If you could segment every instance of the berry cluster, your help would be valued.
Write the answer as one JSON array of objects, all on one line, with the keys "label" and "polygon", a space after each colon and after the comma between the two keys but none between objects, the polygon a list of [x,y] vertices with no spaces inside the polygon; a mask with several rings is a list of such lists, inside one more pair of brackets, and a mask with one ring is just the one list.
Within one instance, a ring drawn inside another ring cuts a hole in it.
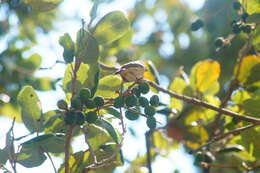
[{"label": "berry cluster", "polygon": [[[126,118],[133,121],[138,119],[140,114],[141,115],[143,114],[137,110],[137,106],[138,108],[139,106],[143,107],[144,110],[144,114],[147,118],[146,124],[150,129],[154,129],[156,126],[156,120],[154,116],[156,112],[155,106],[156,108],[159,104],[159,98],[157,95],[153,95],[149,100],[145,97],[141,95],[146,95],[149,91],[149,86],[146,82],[142,82],[144,83],[140,83],[137,87],[132,88],[126,92],[125,91],[126,95],[119,96],[114,100],[114,104],[113,104],[115,108],[122,108],[124,107],[126,109],[125,114]],[[133,107],[136,107],[134,110]]]},{"label": "berry cluster", "polygon": [[[124,108],[125,112],[125,117],[130,120],[137,120],[140,114],[147,117],[146,125],[151,129],[156,128],[156,120],[154,116],[156,112],[156,107],[159,106],[159,99],[158,95],[153,95],[149,100],[143,96],[149,92],[149,86],[146,82],[142,82],[136,86],[130,87],[125,91],[119,94],[119,96],[114,99],[109,99],[106,103],[104,98],[100,96],[91,97],[91,91],[87,88],[81,89],[78,95],[71,98],[71,104],[69,109],[66,100],[60,100],[56,103],[59,109],[65,110],[64,116],[64,120],[66,124],[73,125],[81,125],[85,122],[90,123],[95,123],[98,118],[99,110],[103,108],[112,106],[116,108]],[[141,113],[139,107],[142,107],[144,111]]]}]

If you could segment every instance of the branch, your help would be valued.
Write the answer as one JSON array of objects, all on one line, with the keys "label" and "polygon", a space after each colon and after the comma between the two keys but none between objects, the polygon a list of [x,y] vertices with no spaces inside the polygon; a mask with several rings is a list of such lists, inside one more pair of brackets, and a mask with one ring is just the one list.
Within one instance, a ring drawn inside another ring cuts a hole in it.
[{"label": "branch", "polygon": [[151,132],[150,130],[146,132],[145,135],[146,143],[147,157],[147,167],[149,171],[149,173],[152,173],[151,160],[151,140],[150,135],[151,137]]},{"label": "branch", "polygon": [[214,143],[231,135],[236,135],[242,132],[242,131],[249,130],[247,129],[255,127],[259,125],[260,125],[260,123],[254,123],[256,124],[251,124],[246,126],[235,129],[225,133],[224,134],[213,137],[210,141],[196,149],[189,151],[190,154],[196,153],[197,152],[201,150],[201,149],[206,147]]},{"label": "branch", "polygon": [[69,168],[69,164],[70,150],[70,146],[72,135],[73,130],[73,126],[69,125],[71,126],[68,126],[68,128],[66,132],[66,136],[65,147],[65,173],[70,173]]},{"label": "branch", "polygon": [[93,158],[94,164],[98,163],[97,162],[97,158],[92,147],[91,146],[91,145],[88,140],[87,129],[85,126],[83,129],[82,127],[82,129],[84,133],[85,138],[85,142],[86,142],[89,148],[90,153]]},{"label": "branch", "polygon": [[147,80],[146,80],[152,87],[177,99],[179,99],[195,105],[202,106],[206,108],[211,109],[220,113],[223,114],[227,115],[240,120],[249,122],[254,123],[260,123],[260,119],[244,115],[228,110],[229,109],[220,108],[214,105],[203,101],[198,99],[183,95],[179,94],[169,90],[163,88],[157,84],[151,81]]}]

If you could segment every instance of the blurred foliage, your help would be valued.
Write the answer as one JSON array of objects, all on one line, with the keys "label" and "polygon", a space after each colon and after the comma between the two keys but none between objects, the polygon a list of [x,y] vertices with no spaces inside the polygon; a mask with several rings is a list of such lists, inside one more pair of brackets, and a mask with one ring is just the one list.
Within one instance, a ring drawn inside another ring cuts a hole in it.
[{"label": "blurred foliage", "polygon": [[[259,103],[260,84],[259,71],[260,66],[259,45],[260,30],[259,23],[260,3],[256,0],[241,0],[238,9],[234,9],[235,0],[206,0],[201,10],[193,11],[182,0],[142,0],[136,1],[135,6],[127,12],[127,18],[120,10],[100,15],[98,9],[99,4],[105,5],[111,1],[96,0],[90,12],[90,22],[78,30],[76,41],[67,33],[60,37],[59,44],[64,48],[63,57],[67,67],[63,79],[62,88],[67,97],[63,102],[66,106],[43,114],[36,91],[43,91],[55,89],[55,81],[48,77],[35,78],[34,74],[41,66],[42,57],[36,53],[25,58],[25,53],[37,44],[37,35],[41,33],[47,33],[53,29],[53,23],[56,19],[57,7],[63,1],[57,0],[5,0],[1,3],[0,10],[4,15],[0,22],[0,39],[6,40],[4,48],[0,53],[0,114],[16,117],[16,121],[22,121],[31,133],[44,132],[40,136],[34,137],[21,144],[21,150],[17,151],[13,150],[12,127],[6,136],[6,147],[0,150],[0,163],[5,165],[7,152],[18,155],[16,162],[26,167],[33,167],[41,165],[46,159],[46,152],[54,153],[57,157],[63,150],[64,136],[69,125],[74,127],[73,139],[80,135],[86,135],[86,143],[92,148],[71,154],[69,158],[70,168],[73,173],[80,172],[86,167],[94,163],[93,152],[98,162],[102,161],[115,153],[115,158],[111,159],[111,164],[89,171],[93,172],[112,172],[117,166],[121,166],[124,160],[122,152],[117,149],[124,136],[119,133],[119,129],[112,126],[122,115],[114,103],[116,98],[120,96],[124,102],[128,96],[132,95],[133,111],[149,113],[147,124],[157,124],[153,115],[155,111],[167,120],[166,125],[151,132],[151,155],[137,155],[136,159],[130,162],[126,172],[147,172],[145,168],[149,156],[153,163],[158,156],[168,157],[171,152],[183,145],[187,151],[195,150],[215,138],[214,133],[219,129],[219,135],[249,124],[230,117],[223,117],[218,121],[222,124],[215,128],[218,112],[186,103],[171,97],[169,104],[162,100],[159,106],[141,108],[137,103],[138,94],[133,92],[142,87],[129,84],[121,85],[122,80],[111,71],[101,68],[99,62],[111,66],[116,66],[140,59],[146,68],[143,78],[153,81],[174,92],[196,98],[216,106],[225,107],[233,111],[258,118],[260,114]],[[259,167],[260,153],[259,139],[260,127],[255,127],[218,141],[194,154],[194,165],[201,167],[212,167],[209,172],[237,172],[255,170]],[[80,92],[82,88],[89,88],[90,92],[87,101],[82,99]],[[191,24],[199,20],[203,22],[196,32],[191,32]],[[64,164],[62,164],[58,172],[64,172]],[[127,89],[122,97],[122,86]],[[216,44],[216,38],[220,38],[221,43]],[[157,94],[158,90],[151,90],[150,93]],[[231,95],[226,103],[225,100],[227,95]],[[229,87],[235,82],[235,88]],[[98,96],[101,101],[94,101]],[[18,103],[20,107],[21,116],[18,110]],[[74,117],[73,121],[67,117]],[[96,16],[102,16],[99,20]],[[13,28],[17,29],[14,33]]]}]

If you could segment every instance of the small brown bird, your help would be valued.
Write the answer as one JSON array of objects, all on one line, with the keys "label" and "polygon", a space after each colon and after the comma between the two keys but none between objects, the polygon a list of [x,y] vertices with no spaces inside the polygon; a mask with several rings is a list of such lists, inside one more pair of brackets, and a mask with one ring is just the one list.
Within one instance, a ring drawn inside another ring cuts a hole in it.
[{"label": "small brown bird", "polygon": [[135,82],[143,79],[144,77],[144,73],[146,70],[145,66],[141,63],[138,61],[134,61],[123,65],[119,70],[115,72],[115,74],[119,74],[125,82]]}]

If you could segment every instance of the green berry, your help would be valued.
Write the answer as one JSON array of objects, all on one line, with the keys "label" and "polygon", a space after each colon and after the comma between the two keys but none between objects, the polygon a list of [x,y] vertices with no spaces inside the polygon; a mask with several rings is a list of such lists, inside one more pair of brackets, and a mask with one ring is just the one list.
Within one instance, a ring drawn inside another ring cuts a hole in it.
[{"label": "green berry", "polygon": [[67,110],[68,108],[67,102],[64,100],[59,100],[57,103],[58,108],[60,109]]},{"label": "green berry", "polygon": [[240,10],[241,8],[241,3],[239,2],[233,2],[233,6],[234,10]]},{"label": "green berry", "polygon": [[75,123],[75,112],[66,112],[65,115],[64,120],[66,124],[70,125],[74,125]]},{"label": "green berry", "polygon": [[97,108],[96,107],[96,105],[93,99],[89,99],[85,101],[85,106],[89,109]]},{"label": "green berry", "polygon": [[159,104],[159,99],[158,95],[153,95],[150,99],[150,104],[153,106],[158,106]]},{"label": "green berry", "polygon": [[125,103],[127,107],[132,107],[136,105],[137,103],[137,97],[134,95],[130,95],[125,98]]},{"label": "green berry", "polygon": [[79,95],[81,100],[84,101],[85,101],[91,97],[91,93],[90,89],[86,88],[84,88],[80,90]]},{"label": "green berry", "polygon": [[100,96],[97,96],[93,99],[97,107],[102,107],[105,103],[104,98]]},{"label": "green berry", "polygon": [[116,98],[115,98],[114,102],[114,106],[115,108],[119,108],[124,107],[124,98],[120,96]]},{"label": "green berry", "polygon": [[250,33],[252,29],[250,25],[246,25],[242,27],[242,31],[249,34]]},{"label": "green berry", "polygon": [[156,119],[153,117],[148,117],[146,121],[147,126],[151,129],[155,129],[156,127]]},{"label": "green berry", "polygon": [[97,113],[94,111],[89,111],[91,112],[87,112],[85,115],[85,120],[89,123],[94,123],[98,118]]},{"label": "green berry", "polygon": [[126,111],[125,114],[126,118],[129,120],[133,121],[138,119],[139,117],[140,116],[136,113],[130,111]]},{"label": "green berry", "polygon": [[84,124],[85,120],[84,114],[81,112],[76,112],[75,115],[75,125],[80,125]]},{"label": "green berry", "polygon": [[139,99],[139,104],[143,107],[149,106],[149,102],[147,98],[141,96]]},{"label": "green berry", "polygon": [[136,87],[132,89],[132,92],[138,97],[140,97],[141,93],[140,89],[137,87]]},{"label": "green berry", "polygon": [[74,59],[74,56],[71,56],[69,52],[64,51],[63,53],[64,61],[67,63],[72,63]]},{"label": "green berry", "polygon": [[191,29],[192,31],[196,31],[200,29],[200,28],[204,26],[204,23],[201,19],[197,19],[196,21],[191,24]]},{"label": "green berry", "polygon": [[146,106],[144,110],[145,114],[151,116],[155,115],[156,111],[154,107],[152,106]]},{"label": "green berry", "polygon": [[80,98],[78,97],[73,97],[71,100],[71,107],[75,109],[81,109],[82,108],[82,104]]},{"label": "green berry", "polygon": [[223,47],[224,45],[224,38],[222,37],[218,37],[215,41],[214,43],[215,47],[220,48],[218,47]]},{"label": "green berry", "polygon": [[149,85],[145,82],[140,84],[139,85],[138,87],[140,91],[142,94],[147,94],[149,91]]}]

